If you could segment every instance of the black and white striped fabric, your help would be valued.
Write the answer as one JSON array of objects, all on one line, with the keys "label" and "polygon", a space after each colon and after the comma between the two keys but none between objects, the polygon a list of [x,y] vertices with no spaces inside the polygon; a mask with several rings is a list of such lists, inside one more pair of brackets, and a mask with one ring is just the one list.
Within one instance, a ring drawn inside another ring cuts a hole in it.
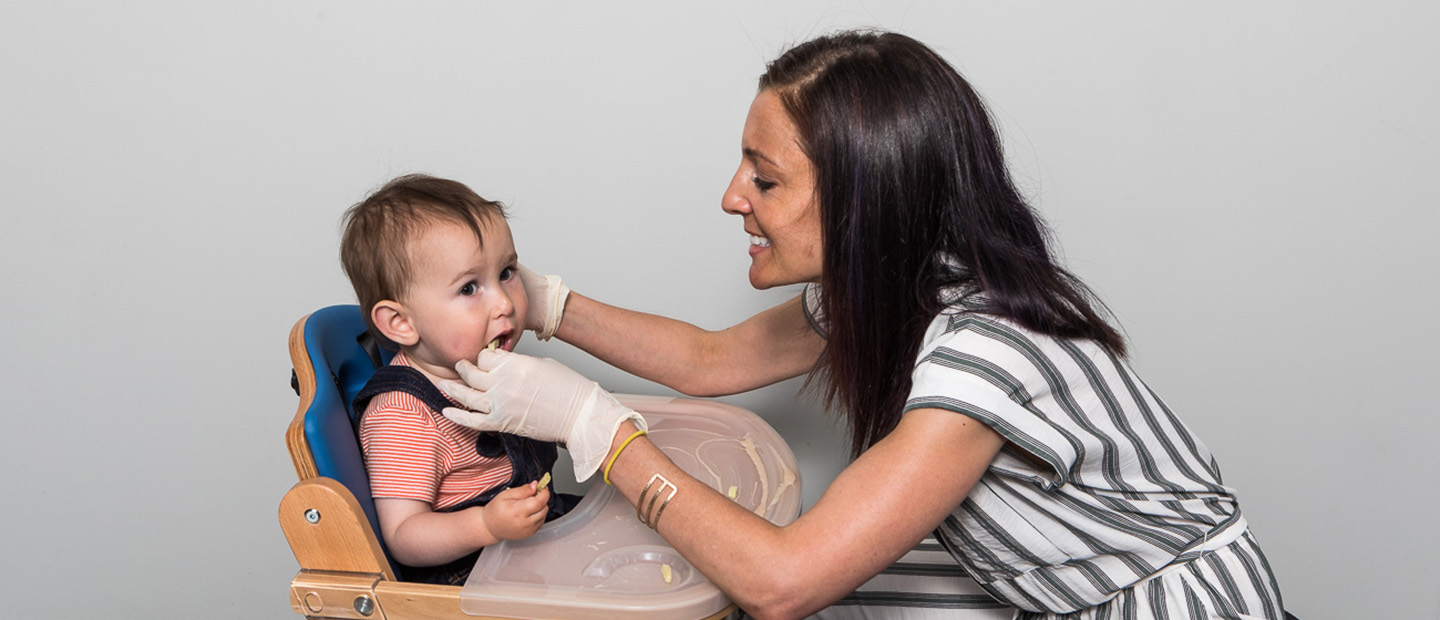
[{"label": "black and white striped fabric", "polygon": [[[1022,610],[1017,618],[1283,618],[1279,589],[1264,556],[1241,515],[1234,491],[1222,483],[1218,465],[1209,451],[1123,361],[1093,342],[1062,340],[1039,335],[957,304],[933,321],[921,349],[906,410],[935,407],[976,418],[1009,440],[967,498],[936,530],[936,541],[962,570],[953,581],[977,584],[996,598]],[[834,608],[872,607],[867,613],[823,618],[929,618],[923,588],[912,601],[899,594],[867,595],[864,588]],[[820,328],[818,285],[805,291],[806,311]],[[882,591],[903,593],[912,589],[899,574],[891,571]]]},{"label": "black and white striped fabric", "polygon": [[885,619],[924,620],[1010,620],[1017,612],[1008,605],[998,602],[970,578],[934,537],[925,539],[899,560],[840,601],[812,616],[812,620],[876,620]]}]

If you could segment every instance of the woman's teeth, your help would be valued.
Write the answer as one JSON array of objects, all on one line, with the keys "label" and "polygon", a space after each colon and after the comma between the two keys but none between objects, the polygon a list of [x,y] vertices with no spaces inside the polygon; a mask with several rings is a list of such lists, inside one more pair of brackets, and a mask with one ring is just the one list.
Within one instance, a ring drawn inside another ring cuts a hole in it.
[{"label": "woman's teeth", "polygon": [[751,234],[750,237],[750,241],[751,245],[762,247],[770,247],[771,244],[769,239],[767,238]]}]

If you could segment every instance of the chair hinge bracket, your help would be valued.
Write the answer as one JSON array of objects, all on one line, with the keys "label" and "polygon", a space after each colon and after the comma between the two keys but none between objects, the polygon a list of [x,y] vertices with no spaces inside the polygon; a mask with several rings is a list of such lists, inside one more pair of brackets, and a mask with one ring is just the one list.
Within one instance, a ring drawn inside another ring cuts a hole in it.
[{"label": "chair hinge bracket", "polygon": [[309,618],[351,620],[384,620],[384,615],[375,592],[376,585],[384,578],[380,575],[374,574],[302,570],[291,583],[291,602],[295,611]]}]

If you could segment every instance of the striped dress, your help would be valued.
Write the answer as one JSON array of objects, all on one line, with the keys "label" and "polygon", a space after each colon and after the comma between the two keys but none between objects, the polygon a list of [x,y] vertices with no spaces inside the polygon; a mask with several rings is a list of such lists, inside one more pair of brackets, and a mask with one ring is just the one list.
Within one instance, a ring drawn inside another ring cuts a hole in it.
[{"label": "striped dress", "polygon": [[[933,541],[961,571],[952,572],[950,599],[958,607],[943,618],[992,618],[968,589],[980,589],[1017,609],[1016,618],[1283,618],[1278,584],[1241,513],[1233,490],[1223,485],[1217,463],[1208,450],[1122,360],[1092,342],[1063,340],[1036,334],[957,304],[932,322],[921,348],[906,409],[939,408],[975,418],[1000,433],[1008,442],[968,496],[940,525]],[[921,542],[921,547],[817,618],[934,618],[935,587],[917,579],[904,580],[904,564],[931,543]],[[806,309],[819,329],[817,289],[806,291]]]}]

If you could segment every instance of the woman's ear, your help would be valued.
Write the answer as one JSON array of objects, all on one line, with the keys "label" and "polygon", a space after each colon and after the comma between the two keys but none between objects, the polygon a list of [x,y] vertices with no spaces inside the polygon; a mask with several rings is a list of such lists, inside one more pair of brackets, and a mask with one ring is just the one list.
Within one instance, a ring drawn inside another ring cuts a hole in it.
[{"label": "woman's ear", "polygon": [[412,325],[408,311],[403,304],[390,300],[382,300],[374,305],[371,310],[371,319],[379,332],[391,341],[403,347],[416,345],[419,338],[418,333]]}]

